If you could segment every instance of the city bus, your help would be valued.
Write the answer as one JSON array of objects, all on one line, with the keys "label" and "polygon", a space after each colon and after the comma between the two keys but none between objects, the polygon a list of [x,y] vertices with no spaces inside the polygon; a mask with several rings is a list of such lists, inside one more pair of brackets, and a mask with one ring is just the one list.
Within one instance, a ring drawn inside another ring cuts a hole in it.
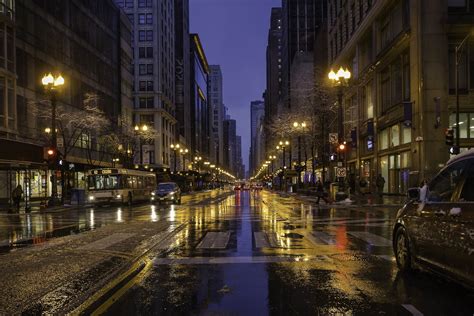
[{"label": "city bus", "polygon": [[150,172],[125,169],[112,168],[110,169],[98,169],[90,170],[87,174],[88,202],[95,204],[104,203],[122,203],[130,205],[135,201],[150,201],[152,192],[156,189],[156,175]]}]

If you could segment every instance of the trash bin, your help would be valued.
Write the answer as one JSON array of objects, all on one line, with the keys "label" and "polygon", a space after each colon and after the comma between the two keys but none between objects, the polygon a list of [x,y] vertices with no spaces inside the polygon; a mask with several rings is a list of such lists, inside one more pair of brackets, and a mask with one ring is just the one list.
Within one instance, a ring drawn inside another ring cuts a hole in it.
[{"label": "trash bin", "polygon": [[74,205],[81,205],[85,204],[85,189],[78,188],[75,188],[71,189],[71,204]]}]

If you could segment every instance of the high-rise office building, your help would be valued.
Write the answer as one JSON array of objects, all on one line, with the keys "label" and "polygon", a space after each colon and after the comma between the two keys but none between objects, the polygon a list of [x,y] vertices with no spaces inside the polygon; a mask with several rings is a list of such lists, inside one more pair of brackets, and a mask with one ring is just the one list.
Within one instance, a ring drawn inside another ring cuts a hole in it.
[{"label": "high-rise office building", "polygon": [[176,124],[175,113],[176,109],[175,104],[175,25],[174,2],[162,0],[114,0],[128,16],[132,24],[132,38],[134,78],[135,85],[134,90],[134,124],[141,126],[146,125],[156,131],[156,137],[141,146],[140,154],[136,158],[136,164],[157,168],[168,168],[170,164],[170,145],[174,142]]},{"label": "high-rise office building", "polygon": [[264,119],[265,111],[265,105],[263,101],[252,101],[250,106],[251,122],[251,159],[249,169],[250,167],[251,172],[258,168],[264,148],[260,148],[264,141],[257,139],[263,135],[259,131],[261,125]]},{"label": "high-rise office building", "polygon": [[191,104],[191,96],[190,92],[191,88],[190,67],[190,44],[189,21],[189,0],[175,0],[175,69],[176,73],[175,80],[175,92],[176,116],[177,121],[176,134],[176,142],[187,147],[191,147],[191,124],[189,124],[189,120],[191,113],[190,102]]},{"label": "high-rise office building", "polygon": [[224,115],[223,92],[223,78],[221,69],[219,65],[211,65],[210,68],[209,97],[211,108],[211,125],[213,137],[211,147],[211,160],[216,163],[222,165],[224,161],[223,144],[223,127]]},{"label": "high-rise office building", "polygon": [[208,89],[209,83],[209,76],[210,72],[208,62],[198,34],[190,34],[190,49],[191,47],[190,59],[191,101],[190,117],[191,133],[192,136],[191,145],[192,152],[198,155],[206,157],[206,159],[210,159],[210,146],[211,142],[210,121],[210,109]]},{"label": "high-rise office building", "polygon": [[269,130],[269,126],[278,113],[278,106],[281,100],[282,88],[282,8],[272,8],[270,22],[270,27],[268,35],[268,40],[266,54],[266,90],[264,95],[265,109],[265,147],[267,153],[274,147],[275,140],[272,133]]}]

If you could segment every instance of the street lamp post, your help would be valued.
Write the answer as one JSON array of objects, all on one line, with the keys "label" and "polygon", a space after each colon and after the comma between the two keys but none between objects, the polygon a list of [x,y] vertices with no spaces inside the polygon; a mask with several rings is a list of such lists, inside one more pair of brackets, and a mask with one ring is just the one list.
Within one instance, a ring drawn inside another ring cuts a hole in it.
[{"label": "street lamp post", "polygon": [[[297,140],[298,142],[298,165],[297,169],[298,173],[298,188],[301,188],[301,179],[300,175],[301,169],[301,134],[299,131]],[[298,123],[300,122],[294,122],[293,125],[294,128],[303,131],[306,127],[306,123],[304,122]]]},{"label": "street lamp post", "polygon": [[174,152],[174,173],[176,173],[177,169],[177,152],[180,148],[180,145],[178,144],[171,144],[170,146],[171,148]]},{"label": "street lamp post", "polygon": [[144,124],[145,125],[139,126],[140,125],[135,125],[134,129],[137,135],[138,135],[139,147],[140,161],[140,165],[143,165],[143,157],[142,142],[141,133],[145,132],[148,130],[148,126]]},{"label": "street lamp post", "polygon": [[182,156],[182,171],[185,171],[185,156],[188,152],[188,149],[184,148],[182,148],[181,150],[180,148],[180,153]]},{"label": "street lamp post", "polygon": [[[343,95],[343,87],[348,86],[348,80],[352,77],[350,72],[346,67],[345,71],[342,67],[335,73],[332,69],[327,76],[338,89],[337,93],[338,101],[338,147],[345,156],[345,143],[344,139],[343,116],[343,107],[342,103]],[[339,191],[344,191],[344,177],[339,177]],[[341,154],[339,158],[339,163],[344,164],[345,160]],[[343,167],[346,168],[346,166]]]},{"label": "street lamp post", "polygon": [[50,94],[51,100],[51,146],[50,151],[54,154],[53,173],[51,177],[52,186],[50,202],[52,206],[56,204],[57,196],[57,181],[56,170],[58,157],[57,142],[56,115],[56,95],[59,89],[64,85],[65,81],[63,77],[59,74],[56,78],[50,73],[42,78],[42,83],[44,87],[46,92]]}]

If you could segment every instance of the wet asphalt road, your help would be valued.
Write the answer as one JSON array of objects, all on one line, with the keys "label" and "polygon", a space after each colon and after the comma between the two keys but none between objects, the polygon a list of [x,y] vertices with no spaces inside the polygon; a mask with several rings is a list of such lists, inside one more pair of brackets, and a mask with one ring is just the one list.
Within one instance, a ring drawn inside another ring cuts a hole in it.
[{"label": "wet asphalt road", "polygon": [[136,279],[134,284],[107,312],[112,315],[156,314],[253,315],[275,314],[280,315],[370,315],[474,315],[474,293],[423,271],[407,275],[398,272],[392,255],[391,242],[391,229],[396,212],[394,208],[321,207],[292,198],[283,198],[273,193],[233,192],[212,191],[185,197],[181,206],[141,204],[128,208],[114,206],[87,208],[54,213],[30,214],[0,214],[0,249],[4,254],[26,245],[40,243],[48,239],[95,229],[107,225],[118,224],[117,229],[130,222],[159,222],[181,225],[160,251],[149,255],[151,267],[144,276]]}]

